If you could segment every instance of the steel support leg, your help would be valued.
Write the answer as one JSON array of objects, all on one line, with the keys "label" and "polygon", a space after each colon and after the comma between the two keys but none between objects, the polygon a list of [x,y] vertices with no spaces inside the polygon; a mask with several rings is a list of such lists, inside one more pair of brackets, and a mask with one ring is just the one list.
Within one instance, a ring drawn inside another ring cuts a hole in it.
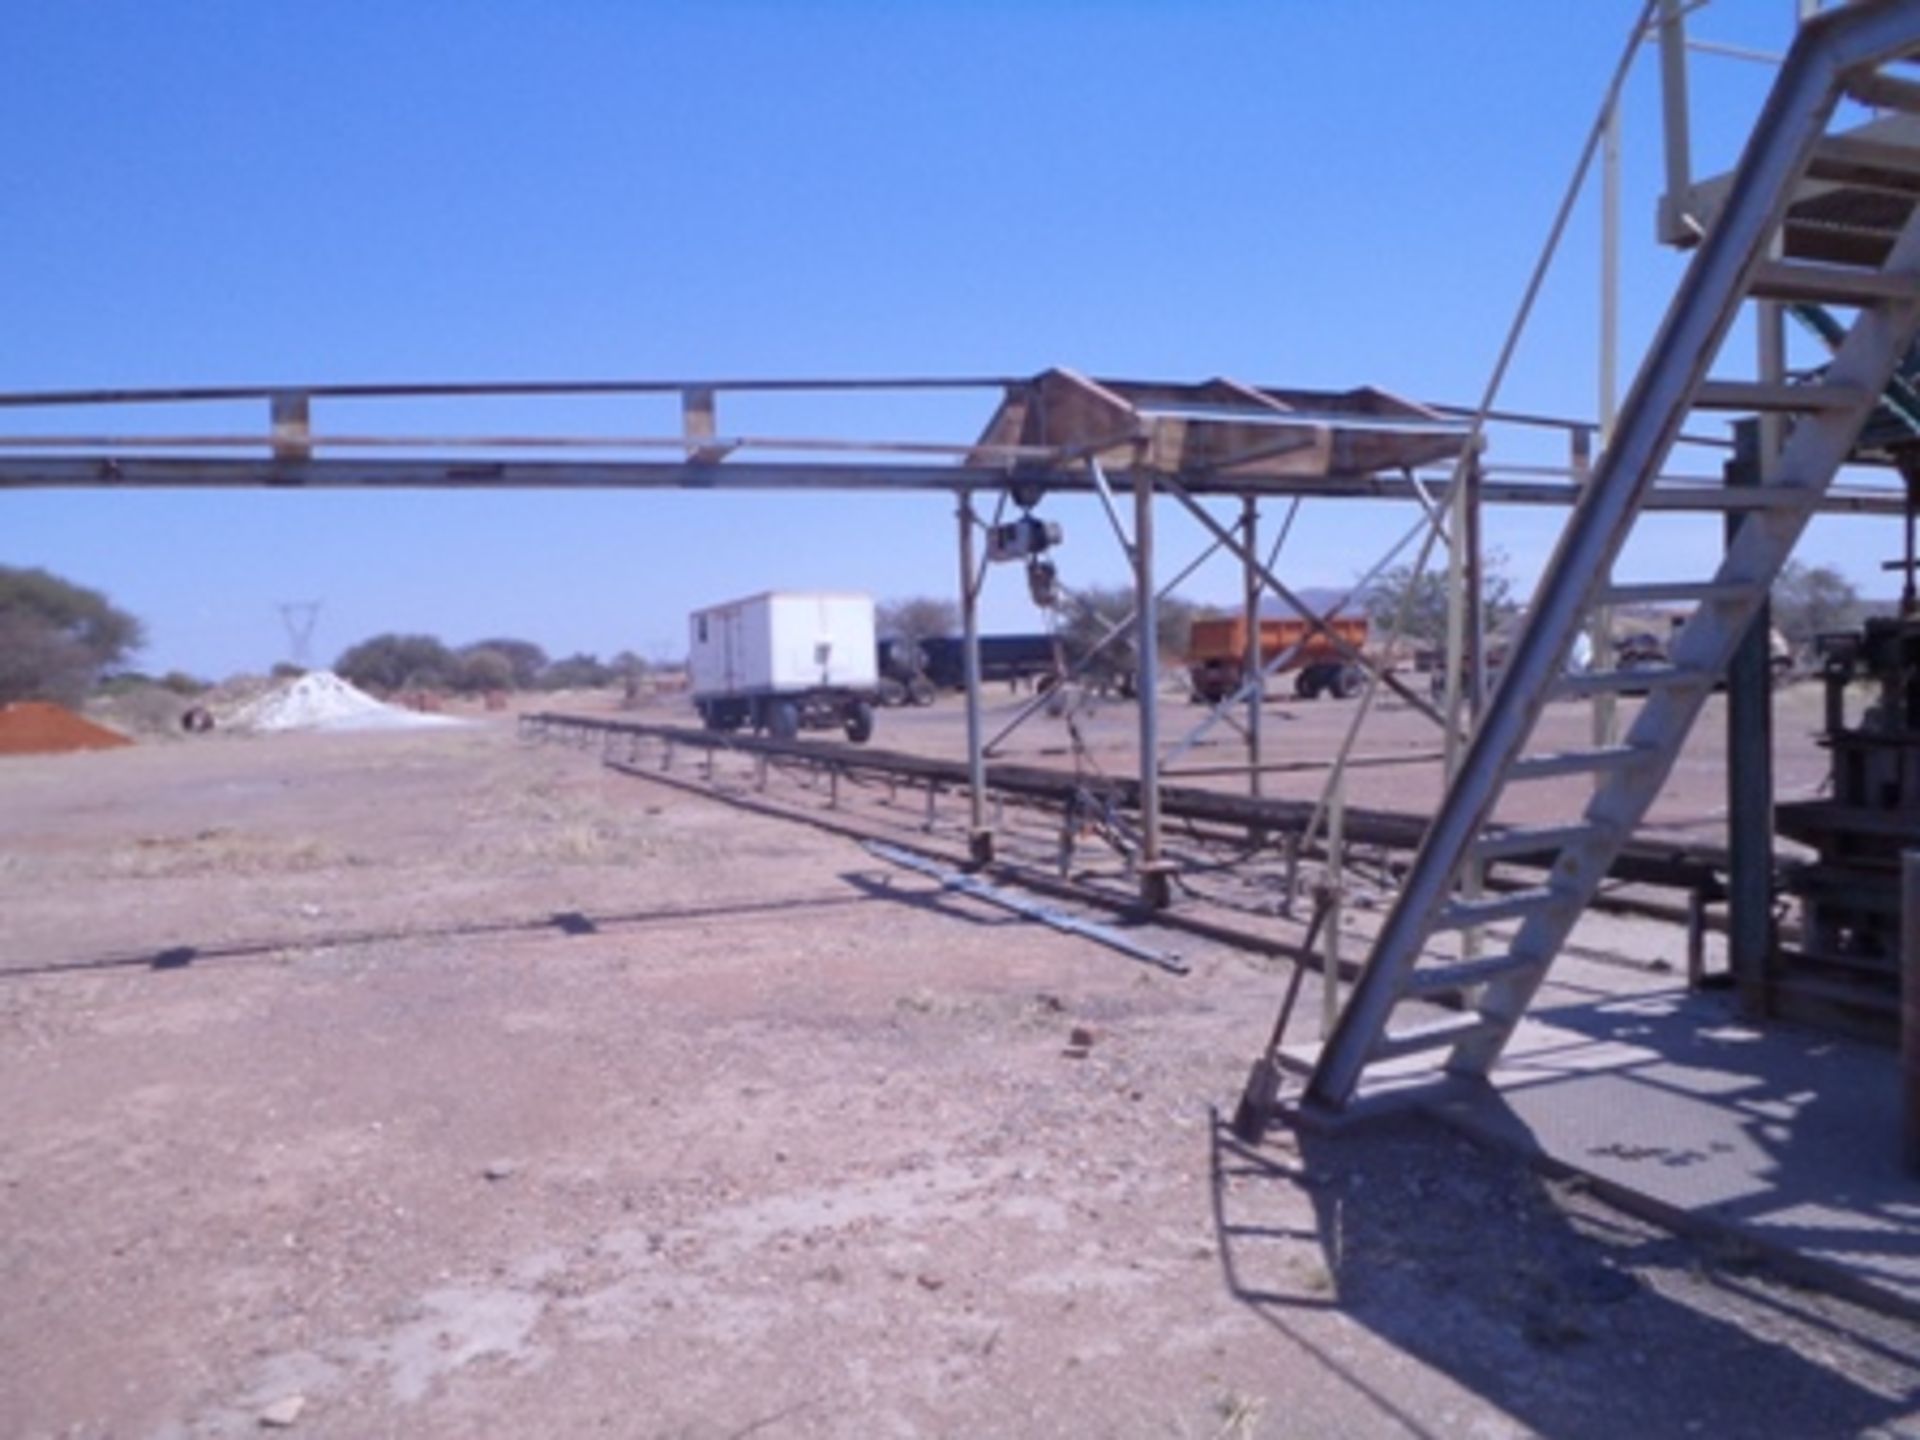
[{"label": "steel support leg", "polygon": [[[1243,539],[1249,559],[1243,566],[1243,608],[1246,637],[1243,667],[1243,681],[1252,685],[1247,697],[1247,744],[1249,763],[1249,795],[1256,799],[1261,798],[1263,787],[1261,768],[1263,761],[1262,713],[1265,689],[1265,675],[1261,641],[1259,603],[1264,586],[1250,558],[1258,552],[1258,498],[1250,493],[1242,498],[1242,523]],[[1257,831],[1251,836],[1255,844],[1265,843],[1265,832]]]},{"label": "steel support leg", "polygon": [[[1443,768],[1446,783],[1451,785],[1459,767],[1462,748],[1461,716],[1468,658],[1467,633],[1467,596],[1470,583],[1466,552],[1467,510],[1470,494],[1466,484],[1457,482],[1449,498],[1447,541],[1446,603],[1442,710],[1445,717]],[[1455,479],[1464,482],[1464,462]]]},{"label": "steel support leg", "polygon": [[1137,622],[1136,633],[1136,698],[1139,716],[1139,786],[1142,835],[1139,872],[1142,900],[1150,907],[1163,908],[1171,902],[1170,884],[1162,853],[1158,742],[1158,604],[1153,575],[1154,551],[1153,514],[1154,483],[1151,474],[1144,467],[1136,467],[1134,553]]},{"label": "steel support leg", "polygon": [[[1590,613],[1588,635],[1589,646],[1588,665],[1593,672],[1607,672],[1615,667],[1612,632],[1612,611],[1610,607],[1596,605]],[[1591,701],[1590,736],[1595,749],[1617,744],[1618,734],[1616,695],[1596,692]],[[1577,486],[1584,489],[1590,476],[1594,457],[1594,435],[1588,428],[1582,427],[1571,431],[1571,465]]]},{"label": "steel support leg", "polygon": [[[1482,469],[1478,456],[1468,456],[1460,471],[1461,500],[1457,518],[1463,588],[1461,599],[1464,656],[1463,699],[1469,735],[1477,727],[1484,708],[1487,688],[1485,582],[1481,504]],[[1479,899],[1483,890],[1482,866],[1476,861],[1470,861],[1462,878],[1462,895],[1468,899]],[[1460,934],[1462,959],[1479,958],[1481,930],[1471,926]],[[1455,723],[1449,734],[1457,734],[1458,718],[1449,716]]]},{"label": "steel support leg", "polygon": [[1469,457],[1460,479],[1464,495],[1462,510],[1465,591],[1464,600],[1465,641],[1468,661],[1465,697],[1470,730],[1476,727],[1484,706],[1487,692],[1487,644],[1485,604],[1486,585],[1481,501],[1483,470],[1478,457]]},{"label": "steel support leg", "polygon": [[1685,206],[1692,182],[1685,15],[1681,0],[1661,0],[1658,20],[1665,188],[1659,206],[1659,240],[1668,245],[1694,244],[1699,233],[1689,224]]},{"label": "steel support leg", "polygon": [[969,787],[969,853],[974,864],[986,864],[993,859],[993,833],[986,820],[986,782],[982,736],[980,651],[978,627],[978,603],[980,584],[975,567],[975,516],[971,491],[961,492],[958,509],[964,679],[966,687],[966,726]]},{"label": "steel support leg", "polygon": [[1345,835],[1345,785],[1336,780],[1328,815],[1327,838],[1327,874],[1325,894],[1323,1001],[1321,1036],[1323,1040],[1330,1036],[1338,1022],[1341,1006],[1341,946],[1340,939],[1344,894]]},{"label": "steel support leg", "polygon": [[[1763,602],[1751,628],[1733,654],[1727,673],[1727,752],[1729,873],[1728,916],[1728,962],[1744,1008],[1755,1016],[1766,1014],[1771,967],[1773,839],[1771,749],[1772,715],[1768,608]],[[1736,454],[1724,471],[1729,487],[1760,485],[1764,471],[1761,427],[1751,420],[1736,426]],[[1751,518],[1735,512],[1726,518],[1728,544]]]}]

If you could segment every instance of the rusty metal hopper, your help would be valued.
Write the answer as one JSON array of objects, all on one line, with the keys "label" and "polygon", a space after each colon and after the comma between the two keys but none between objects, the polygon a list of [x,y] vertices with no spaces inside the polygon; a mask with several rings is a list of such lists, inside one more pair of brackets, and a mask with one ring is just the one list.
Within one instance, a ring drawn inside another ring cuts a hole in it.
[{"label": "rusty metal hopper", "polygon": [[1465,423],[1371,387],[1341,392],[1259,388],[1226,378],[1190,383],[1094,379],[1055,368],[1010,391],[979,438],[982,446],[1036,447],[1054,451],[1062,463],[1092,458],[1117,471],[1140,467],[1193,480],[1231,481],[1236,488],[1257,489],[1263,481],[1364,475],[1431,464],[1458,456],[1467,439]]}]

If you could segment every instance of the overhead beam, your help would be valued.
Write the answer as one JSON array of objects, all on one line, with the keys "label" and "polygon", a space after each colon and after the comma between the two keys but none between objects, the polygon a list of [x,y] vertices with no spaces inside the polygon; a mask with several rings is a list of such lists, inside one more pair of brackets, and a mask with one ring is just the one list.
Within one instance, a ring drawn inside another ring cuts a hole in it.
[{"label": "overhead beam", "polygon": [[274,395],[292,390],[316,398],[399,399],[526,396],[530,397],[657,394],[670,395],[697,388],[717,392],[801,392],[999,389],[1028,383],[1024,377],[925,377],[831,378],[811,379],[781,378],[459,382],[233,385],[151,388],[118,387],[0,392],[0,408],[191,403],[269,399]]},{"label": "overhead beam", "polygon": [[[157,489],[319,488],[414,489],[634,489],[847,491],[956,494],[962,490],[997,491],[1013,482],[1004,467],[915,464],[731,461],[717,466],[678,462],[373,459],[326,458],[293,464],[265,457],[0,455],[0,489],[52,488]],[[1243,476],[1180,476],[1179,484],[1191,494],[1241,496],[1250,492],[1281,497],[1422,500],[1422,489],[1401,476],[1365,475],[1284,478],[1256,485]],[[1578,499],[1578,490],[1564,483],[1487,478],[1480,482],[1483,504],[1566,506]],[[1673,512],[1725,513],[1725,490],[1716,486],[1674,486],[1653,491],[1647,508]],[[1817,508],[1822,513],[1904,515],[1904,502],[1899,492],[1829,491]],[[1021,474],[1018,483],[1051,492],[1089,494],[1095,490],[1082,464]],[[1444,502],[1449,484],[1442,480],[1426,482],[1426,499]],[[1114,487],[1132,486],[1136,476],[1129,470],[1106,474]]]}]

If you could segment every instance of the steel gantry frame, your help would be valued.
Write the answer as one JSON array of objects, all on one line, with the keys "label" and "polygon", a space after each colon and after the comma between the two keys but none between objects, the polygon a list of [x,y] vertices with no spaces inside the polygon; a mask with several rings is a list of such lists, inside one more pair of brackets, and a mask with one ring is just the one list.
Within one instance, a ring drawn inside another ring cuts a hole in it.
[{"label": "steel gantry frame", "polygon": [[[1133,579],[1134,613],[1106,636],[1151,635],[1156,600],[1221,549],[1239,559],[1247,615],[1270,593],[1324,630],[1327,622],[1276,574],[1278,547],[1264,560],[1255,547],[1262,499],[1285,499],[1292,515],[1306,499],[1400,499],[1419,507],[1419,519],[1388,558],[1423,531],[1462,553],[1453,578],[1478,575],[1478,511],[1483,504],[1568,506],[1577,498],[1577,457],[1566,466],[1485,464],[1476,438],[1488,422],[1563,429],[1577,454],[1585,423],[1551,419],[1414,404],[1372,389],[1333,392],[1257,387],[1221,380],[1193,384],[1090,379],[1063,369],[1031,377],[703,380],[264,386],[18,392],[0,398],[0,489],[60,487],[114,490],[199,489],[652,490],[951,494],[955,499],[965,657],[970,849],[977,861],[992,857],[986,758],[1012,729],[987,740],[981,714],[978,607],[988,568],[980,552],[981,498],[1026,509],[1053,495],[1131,496],[1132,536],[1117,524]],[[664,434],[326,432],[315,425],[315,409],[338,402],[584,398],[654,398],[678,403],[679,428]],[[878,397],[901,391],[997,394],[998,404],[977,438],[950,442],[730,433],[719,428],[720,401],[756,394]],[[1138,644],[1140,887],[1149,904],[1168,901],[1159,818],[1161,747],[1152,698],[1158,691],[1156,646]],[[1201,556],[1162,584],[1154,519],[1161,496],[1189,515],[1209,537]],[[1710,476],[1672,475],[1650,503],[1677,512],[1720,513],[1742,501]],[[165,424],[139,432],[49,428],[47,417],[106,407],[161,413]],[[182,430],[182,410],[237,402],[265,405],[264,431]],[[1437,709],[1371,655],[1352,660],[1459,741],[1463,729],[1455,696]],[[1263,762],[1258,713],[1270,664],[1256,664],[1232,706],[1247,705],[1248,790],[1257,796]],[[1899,513],[1897,494],[1864,487],[1830,493],[1822,508],[1852,513]],[[1456,626],[1449,673],[1480,672],[1473,633]],[[1223,519],[1207,507],[1219,498],[1234,501],[1235,513]]]}]

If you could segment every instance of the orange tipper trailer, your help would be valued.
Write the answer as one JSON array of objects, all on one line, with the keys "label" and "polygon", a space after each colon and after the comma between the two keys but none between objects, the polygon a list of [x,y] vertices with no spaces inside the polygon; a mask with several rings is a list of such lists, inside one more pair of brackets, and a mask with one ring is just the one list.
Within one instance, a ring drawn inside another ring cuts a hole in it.
[{"label": "orange tipper trailer", "polygon": [[[1300,698],[1313,699],[1325,692],[1342,699],[1356,691],[1360,677],[1349,656],[1323,632],[1313,628],[1302,618],[1269,617],[1260,619],[1260,654],[1264,666],[1288,651],[1292,652],[1278,670],[1295,672],[1294,693]],[[1234,693],[1243,681],[1247,634],[1244,616],[1197,619],[1192,624],[1187,661],[1195,693],[1212,704]],[[1328,628],[1355,652],[1363,648],[1369,637],[1369,622],[1365,616],[1341,616],[1328,621]]]}]

